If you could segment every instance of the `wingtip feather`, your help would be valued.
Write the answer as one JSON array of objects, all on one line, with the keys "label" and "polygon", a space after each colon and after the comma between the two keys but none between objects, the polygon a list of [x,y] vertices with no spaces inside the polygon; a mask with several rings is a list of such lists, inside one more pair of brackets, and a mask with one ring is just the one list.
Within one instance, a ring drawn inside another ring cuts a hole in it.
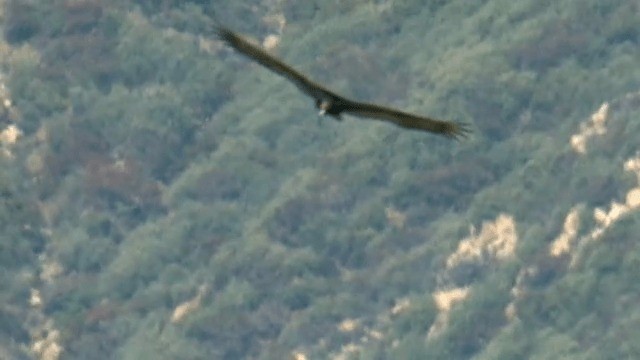
[{"label": "wingtip feather", "polygon": [[470,124],[462,122],[452,122],[450,127],[446,133],[447,136],[455,140],[460,141],[469,137],[472,131],[471,132]]}]

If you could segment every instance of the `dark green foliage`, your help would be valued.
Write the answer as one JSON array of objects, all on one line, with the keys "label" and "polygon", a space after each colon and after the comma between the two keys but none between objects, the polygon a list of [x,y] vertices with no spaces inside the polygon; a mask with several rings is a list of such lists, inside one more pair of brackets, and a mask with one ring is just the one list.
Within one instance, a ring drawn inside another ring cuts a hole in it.
[{"label": "dark green foliage", "polygon": [[15,44],[23,42],[28,40],[37,34],[41,30],[40,17],[44,15],[40,13],[35,5],[25,1],[16,0],[12,0],[3,5],[7,8],[5,11],[11,15],[5,21],[4,26],[4,37],[8,43]]},{"label": "dark green foliage", "polygon": [[415,298],[407,311],[401,312],[393,322],[395,336],[402,337],[407,333],[413,333],[424,336],[428,331],[435,319],[437,312],[435,305],[429,298],[419,299],[421,298]]},{"label": "dark green foliage", "polygon": [[[6,268],[16,268],[34,263],[38,254],[44,250],[46,240],[38,230],[42,225],[42,220],[38,211],[36,199],[31,195],[27,184],[23,184],[18,180],[25,174],[2,171],[0,175],[0,261]],[[13,165],[3,158],[0,162],[0,167],[7,169]]]},{"label": "dark green foliage", "polygon": [[436,350],[432,356],[447,354],[450,358],[467,358],[481,351],[484,346],[506,323],[504,312],[508,299],[508,288],[494,279],[493,282],[482,282],[482,287],[474,289],[470,296],[468,305],[454,310],[451,315],[450,326],[441,337],[434,342],[433,348],[429,347],[430,351]]},{"label": "dark green foliage", "polygon": [[423,334],[414,333],[410,333],[403,336],[402,340],[398,343],[396,347],[388,350],[385,358],[416,360],[428,358],[434,358],[427,350]]}]

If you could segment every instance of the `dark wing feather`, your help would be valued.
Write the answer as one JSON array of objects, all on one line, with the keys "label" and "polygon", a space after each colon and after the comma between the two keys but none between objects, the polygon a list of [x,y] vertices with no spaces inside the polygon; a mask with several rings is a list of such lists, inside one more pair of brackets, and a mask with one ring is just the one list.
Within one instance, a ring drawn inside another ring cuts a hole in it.
[{"label": "dark wing feather", "polygon": [[241,36],[230,30],[220,25],[216,25],[215,30],[220,39],[240,53],[259,63],[268,69],[288,79],[302,91],[315,99],[331,97],[336,98],[341,98],[340,96],[312,81],[291,67]]},{"label": "dark wing feather", "polygon": [[392,108],[371,104],[352,101],[348,101],[342,104],[343,112],[356,116],[388,121],[404,128],[420,130],[426,131],[446,136],[451,138],[458,139],[466,137],[470,131],[469,126],[463,123],[439,120],[400,111]]}]

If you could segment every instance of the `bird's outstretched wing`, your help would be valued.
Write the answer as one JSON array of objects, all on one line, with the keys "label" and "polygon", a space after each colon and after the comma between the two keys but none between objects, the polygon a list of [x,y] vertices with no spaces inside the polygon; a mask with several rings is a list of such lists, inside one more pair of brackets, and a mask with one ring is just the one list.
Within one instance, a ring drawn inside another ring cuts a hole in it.
[{"label": "bird's outstretched wing", "polygon": [[288,79],[303,92],[316,100],[317,106],[327,113],[339,119],[339,115],[343,112],[359,117],[373,118],[390,122],[405,128],[427,131],[455,139],[459,139],[467,136],[470,130],[467,124],[434,119],[404,112],[391,108],[373,104],[363,103],[351,100],[337,94],[321,85],[310,80],[299,72],[243,37],[230,30],[216,23],[214,29],[220,39],[240,53],[259,63],[268,69]]},{"label": "bird's outstretched wing", "polygon": [[326,98],[340,98],[342,97],[318,84],[310,80],[293,68],[267,52],[260,47],[255,45],[240,35],[216,23],[215,30],[220,39],[240,53],[259,63],[268,69],[286,78],[302,91],[315,99]]},{"label": "bird's outstretched wing", "polygon": [[404,128],[426,131],[446,136],[457,140],[467,137],[470,132],[468,124],[457,122],[439,120],[427,117],[417,115],[378,105],[358,102],[349,100],[341,104],[343,112],[358,117],[369,118],[387,121]]}]

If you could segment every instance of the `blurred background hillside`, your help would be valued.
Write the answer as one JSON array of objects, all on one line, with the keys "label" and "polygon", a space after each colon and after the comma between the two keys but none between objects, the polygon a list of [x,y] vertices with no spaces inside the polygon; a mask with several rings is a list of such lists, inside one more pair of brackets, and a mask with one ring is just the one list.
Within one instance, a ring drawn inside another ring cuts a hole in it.
[{"label": "blurred background hillside", "polygon": [[[162,1],[140,0],[0,0],[0,359],[609,359],[640,358],[640,5],[634,0],[599,1],[327,0]],[[340,94],[431,116],[471,123],[473,136],[459,142],[374,121],[319,119],[311,101],[286,81],[228,49],[212,33],[213,18],[265,45],[282,59]]]}]

